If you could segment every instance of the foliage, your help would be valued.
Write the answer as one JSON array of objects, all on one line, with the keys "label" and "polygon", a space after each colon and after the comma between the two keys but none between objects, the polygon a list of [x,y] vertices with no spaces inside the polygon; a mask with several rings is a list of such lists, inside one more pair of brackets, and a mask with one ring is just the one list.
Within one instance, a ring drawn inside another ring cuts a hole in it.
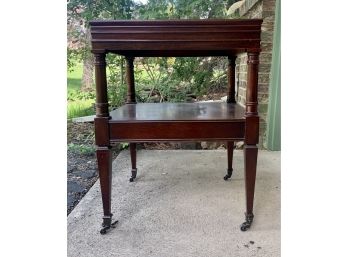
[{"label": "foliage", "polygon": [[129,143],[120,143],[120,148],[119,146],[120,150],[128,149],[127,148],[129,147]]},{"label": "foliage", "polygon": [[68,91],[68,93],[67,100],[70,101],[87,100],[94,100],[95,98],[95,92],[93,91],[88,92],[74,91]]},{"label": "foliage", "polygon": [[91,145],[86,145],[82,144],[78,145],[78,144],[71,143],[69,144],[68,145],[68,150],[73,151],[71,152],[78,153],[84,155],[94,155],[95,151],[95,146]]},{"label": "foliage", "polygon": [[127,88],[125,82],[124,74],[123,70],[124,65],[124,61],[122,57],[114,55],[107,55],[107,59],[106,61],[108,65],[107,64],[108,84],[108,96],[109,102],[112,107],[117,107],[123,104],[124,104],[126,97],[127,92]]},{"label": "foliage", "polygon": [[75,49],[67,47],[67,64],[68,72],[73,72],[78,62],[81,58],[79,54],[79,51]]},{"label": "foliage", "polygon": [[190,1],[184,0],[149,0],[147,4],[139,7],[137,11],[140,18],[143,19],[201,19],[218,18],[222,18],[226,17],[227,11],[227,5],[231,5],[231,1],[221,0],[194,0]]},{"label": "foliage", "polygon": [[89,21],[97,19],[132,19],[132,12],[136,5],[132,0],[69,0],[67,5],[68,19],[67,18],[68,26],[68,41],[71,42],[74,47],[71,48],[75,50],[68,51],[68,64],[70,61],[70,68],[73,64],[71,61],[73,58],[81,60],[85,59],[90,54],[89,25]]}]

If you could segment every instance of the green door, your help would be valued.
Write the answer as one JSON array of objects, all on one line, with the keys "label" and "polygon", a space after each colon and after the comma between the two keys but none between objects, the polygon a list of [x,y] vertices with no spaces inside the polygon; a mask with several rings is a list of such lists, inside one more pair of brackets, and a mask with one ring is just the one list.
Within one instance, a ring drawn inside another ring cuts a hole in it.
[{"label": "green door", "polygon": [[280,115],[281,103],[280,93],[281,89],[281,76],[280,69],[281,65],[280,44],[281,44],[280,39],[280,0],[277,0],[276,3],[274,32],[273,45],[272,60],[271,75],[270,88],[267,123],[267,129],[266,133],[267,141],[267,149],[271,150],[276,151],[281,149],[281,119]]}]

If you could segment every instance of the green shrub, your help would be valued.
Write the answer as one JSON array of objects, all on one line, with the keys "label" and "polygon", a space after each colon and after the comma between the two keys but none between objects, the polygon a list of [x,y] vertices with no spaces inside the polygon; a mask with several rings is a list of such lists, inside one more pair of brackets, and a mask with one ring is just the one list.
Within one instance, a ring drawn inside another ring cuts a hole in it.
[{"label": "green shrub", "polygon": [[94,100],[96,96],[94,91],[85,92],[79,91],[69,91],[68,94],[67,100],[69,101],[86,100]]}]

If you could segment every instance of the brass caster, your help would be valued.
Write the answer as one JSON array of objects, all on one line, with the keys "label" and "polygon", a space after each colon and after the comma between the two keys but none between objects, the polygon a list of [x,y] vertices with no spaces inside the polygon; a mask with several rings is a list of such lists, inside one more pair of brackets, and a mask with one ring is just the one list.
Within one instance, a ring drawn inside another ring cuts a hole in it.
[{"label": "brass caster", "polygon": [[132,173],[130,180],[129,178],[129,182],[134,182],[135,179],[137,175],[137,168],[131,170],[131,175]]},{"label": "brass caster", "polygon": [[242,223],[240,227],[241,231],[243,231],[243,232],[248,230],[250,228],[253,221],[254,216],[251,212],[250,214],[245,214],[246,218],[246,221],[243,223]]},{"label": "brass caster", "polygon": [[100,232],[102,235],[107,233],[107,232],[113,228],[115,228],[117,223],[118,223],[118,220],[114,221],[116,222],[111,223],[112,218],[112,214],[109,215],[111,216],[104,216],[103,219],[102,227],[103,227],[100,231]]},{"label": "brass caster", "polygon": [[231,178],[233,170],[234,169],[228,170],[227,168],[227,175],[225,175],[223,179],[226,181],[230,178]]},{"label": "brass caster", "polygon": [[241,231],[243,231],[243,232],[248,230],[250,228],[251,224],[246,222],[242,223],[240,227]]},{"label": "brass caster", "polygon": [[100,234],[104,235],[105,234],[110,230],[113,228],[115,228],[117,223],[118,223],[118,220],[117,220],[114,222],[110,224],[112,225],[104,227],[100,230]]}]

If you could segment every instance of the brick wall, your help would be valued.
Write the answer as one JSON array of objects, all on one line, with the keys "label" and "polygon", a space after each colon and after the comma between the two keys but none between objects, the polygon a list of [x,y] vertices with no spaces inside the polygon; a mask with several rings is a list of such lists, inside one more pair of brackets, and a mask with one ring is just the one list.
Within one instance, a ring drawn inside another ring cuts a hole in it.
[{"label": "brick wall", "polygon": [[[259,147],[264,148],[266,128],[266,121],[269,97],[269,89],[272,55],[272,51],[275,9],[275,0],[246,0],[242,6],[237,10],[242,18],[246,18],[250,19],[255,18],[262,18],[263,20],[261,36],[261,47],[262,51],[260,55],[258,95],[258,110],[260,118],[260,132]],[[237,95],[237,101],[243,105],[245,105],[246,97],[247,67],[247,54],[240,54],[236,61],[236,69]]]}]

